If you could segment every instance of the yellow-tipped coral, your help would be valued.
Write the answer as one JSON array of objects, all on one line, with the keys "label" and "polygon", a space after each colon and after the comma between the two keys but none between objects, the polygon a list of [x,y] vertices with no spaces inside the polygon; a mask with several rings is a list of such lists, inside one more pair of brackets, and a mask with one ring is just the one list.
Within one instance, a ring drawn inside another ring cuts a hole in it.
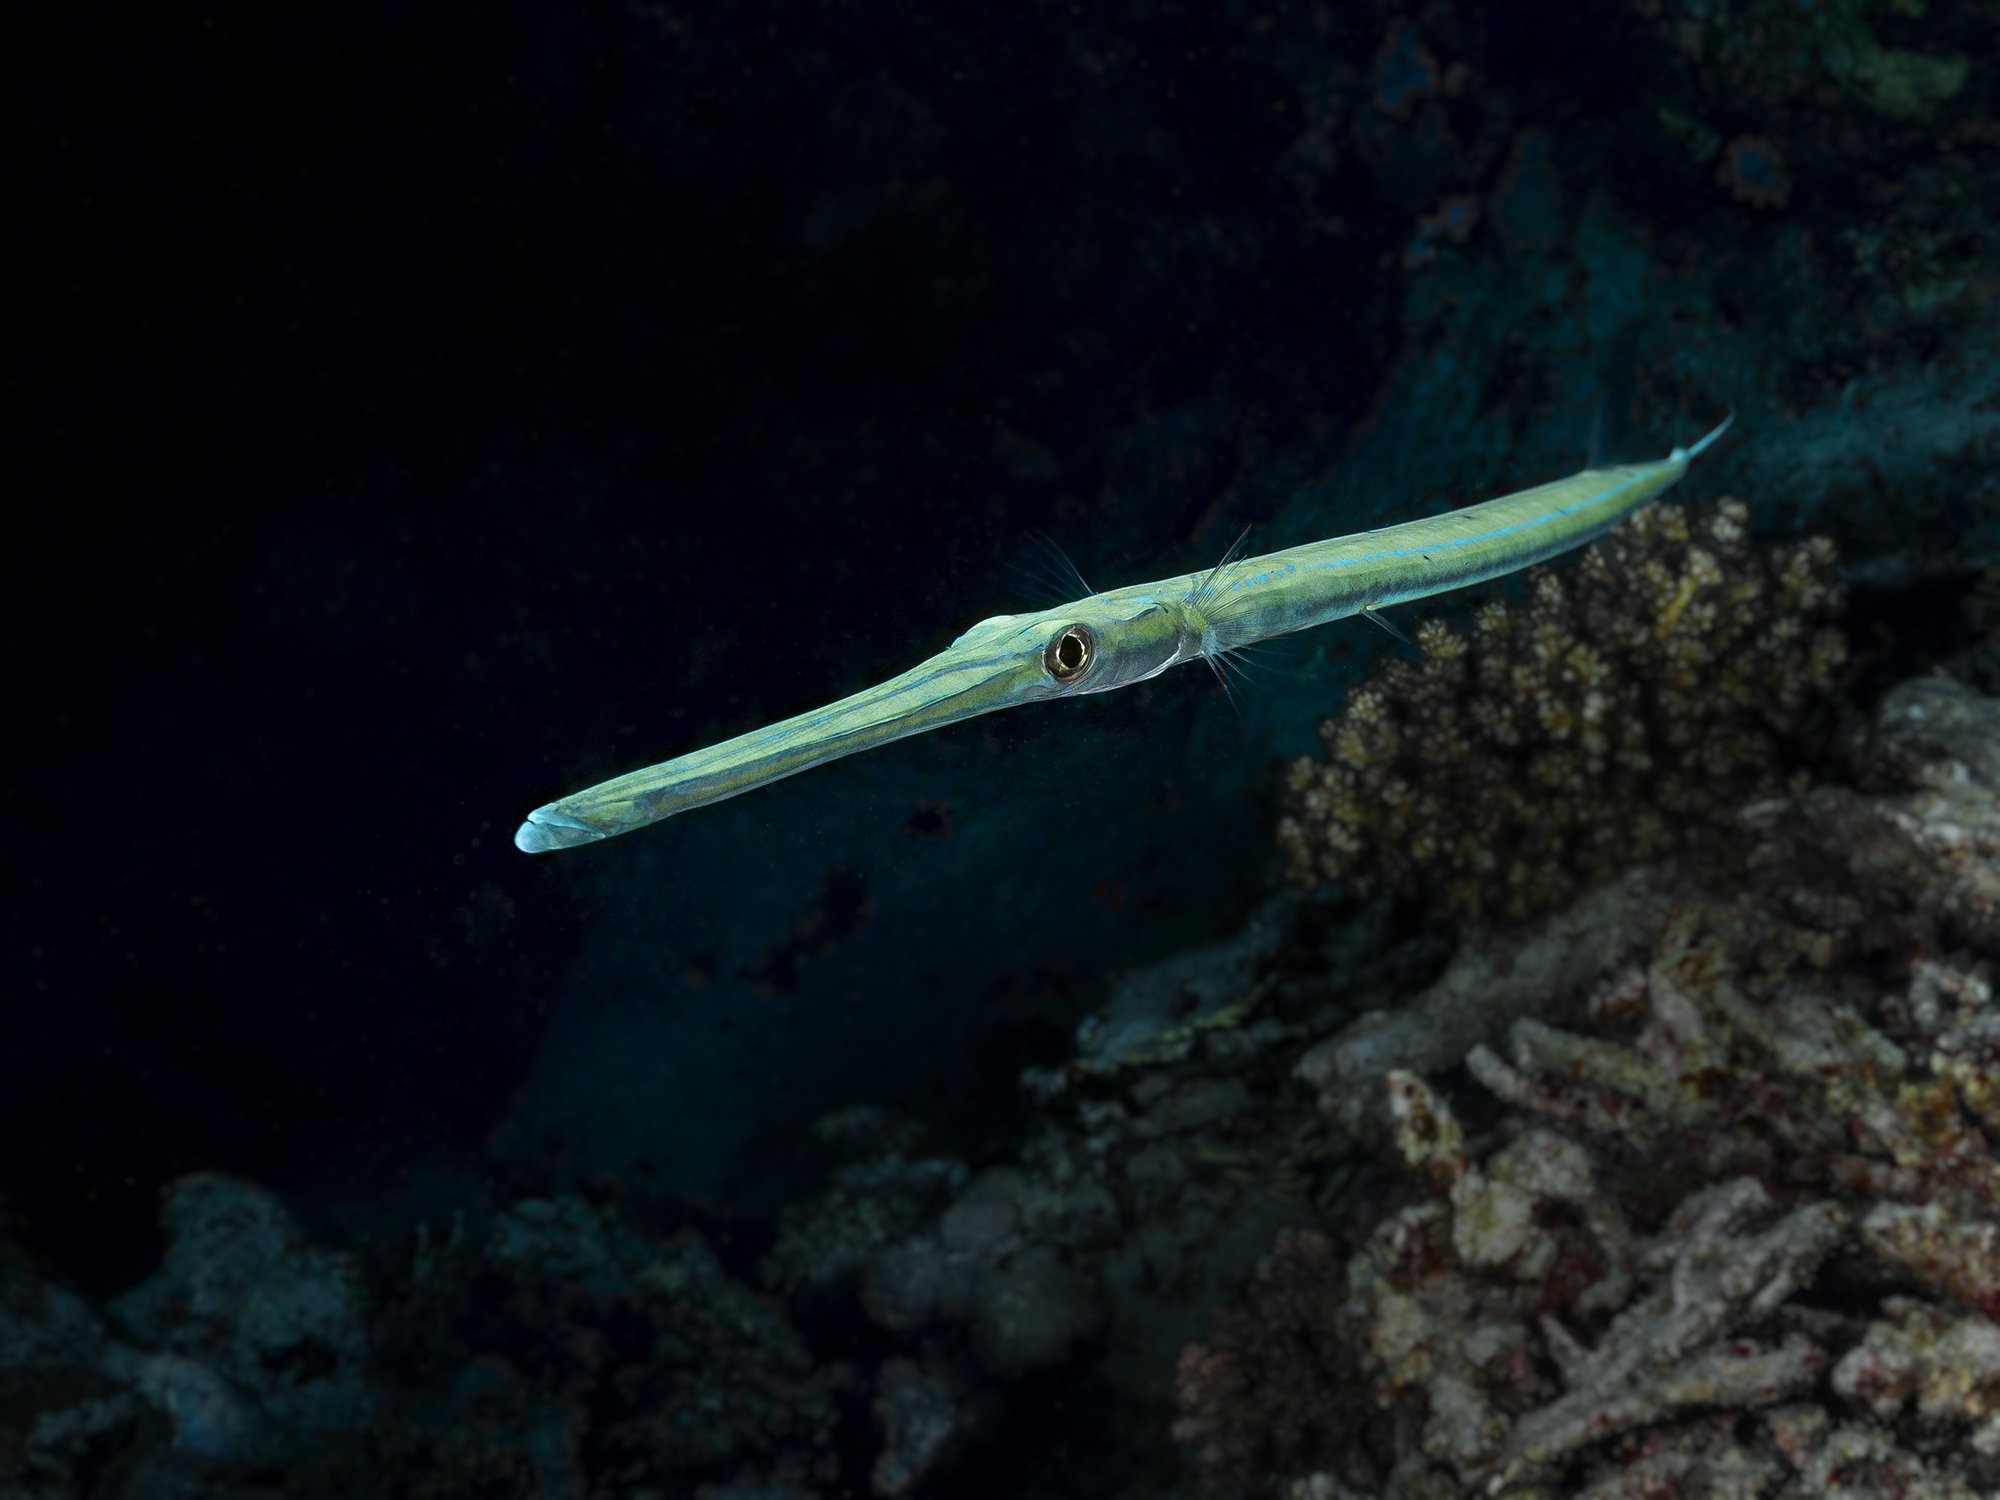
[{"label": "yellow-tipped coral", "polygon": [[1750,544],[1745,506],[1727,498],[1700,519],[1675,506],[1654,506],[1581,555],[1576,567],[1528,574],[1526,602],[1490,601],[1475,612],[1469,633],[1433,619],[1418,630],[1422,661],[1392,660],[1320,729],[1326,758],[1301,757],[1289,767],[1277,841],[1295,880],[1434,897],[1465,918],[1518,920],[1549,909],[1627,864],[1666,854],[1751,799],[1781,791],[1793,749],[1847,660],[1843,635],[1830,622],[1842,603],[1832,544],[1821,537],[1761,551]]}]

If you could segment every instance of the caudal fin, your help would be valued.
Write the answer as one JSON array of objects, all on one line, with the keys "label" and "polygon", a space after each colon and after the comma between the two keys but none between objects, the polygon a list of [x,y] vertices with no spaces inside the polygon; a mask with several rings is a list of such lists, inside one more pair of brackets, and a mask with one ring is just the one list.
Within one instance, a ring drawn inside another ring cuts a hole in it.
[{"label": "caudal fin", "polygon": [[1734,413],[1732,408],[1721,422],[1712,430],[1689,447],[1676,449],[1674,456],[1691,461],[1699,456],[1727,431],[1734,421]]}]

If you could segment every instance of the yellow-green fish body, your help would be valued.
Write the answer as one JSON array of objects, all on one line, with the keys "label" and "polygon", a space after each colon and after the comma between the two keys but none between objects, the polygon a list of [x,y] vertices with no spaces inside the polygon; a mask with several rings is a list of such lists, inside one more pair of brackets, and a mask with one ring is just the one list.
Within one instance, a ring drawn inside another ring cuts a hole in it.
[{"label": "yellow-green fish body", "polygon": [[1655,462],[1597,469],[1444,514],[1238,560],[1233,556],[1203,572],[1098,593],[1052,609],[981,620],[934,657],[885,682],[824,707],[596,785],[532,811],[515,834],[516,847],[531,854],[601,840],[743,792],[849,754],[1017,704],[1125,687],[1185,662],[1203,660],[1219,666],[1232,651],[1270,638],[1504,576],[1586,544],[1668,489],[1730,425],[1727,419],[1698,442]]}]

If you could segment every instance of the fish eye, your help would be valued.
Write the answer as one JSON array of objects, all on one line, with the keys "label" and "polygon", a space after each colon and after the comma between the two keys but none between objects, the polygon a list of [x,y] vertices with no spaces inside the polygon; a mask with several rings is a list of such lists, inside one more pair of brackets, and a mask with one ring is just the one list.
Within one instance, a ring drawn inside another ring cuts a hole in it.
[{"label": "fish eye", "polygon": [[1088,670],[1094,659],[1097,647],[1095,631],[1085,624],[1074,624],[1064,629],[1051,639],[1043,654],[1043,665],[1049,676],[1058,682],[1065,683],[1075,680]]}]

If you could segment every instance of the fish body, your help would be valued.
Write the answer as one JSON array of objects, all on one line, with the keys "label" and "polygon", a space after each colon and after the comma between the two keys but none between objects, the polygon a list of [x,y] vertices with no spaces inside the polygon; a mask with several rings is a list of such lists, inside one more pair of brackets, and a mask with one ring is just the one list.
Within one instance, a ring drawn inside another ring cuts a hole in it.
[{"label": "fish body", "polygon": [[1696,443],[1654,462],[1595,469],[1450,512],[1247,558],[1230,557],[1204,571],[1097,593],[1054,608],[981,620],[935,655],[885,682],[823,707],[604,782],[533,810],[515,833],[516,847],[533,854],[599,841],[759,787],[834,759],[1018,704],[1123,688],[1195,659],[1220,667],[1232,652],[1257,642],[1501,577],[1587,544],[1671,487],[1731,423],[1728,418]]}]

